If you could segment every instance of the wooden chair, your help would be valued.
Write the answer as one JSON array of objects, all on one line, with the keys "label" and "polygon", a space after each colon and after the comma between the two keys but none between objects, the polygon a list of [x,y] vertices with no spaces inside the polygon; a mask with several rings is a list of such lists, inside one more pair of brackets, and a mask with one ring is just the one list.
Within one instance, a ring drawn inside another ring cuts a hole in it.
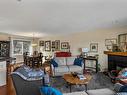
[{"label": "wooden chair", "polygon": [[39,53],[38,60],[38,64],[42,66],[43,60],[43,54],[41,53]]},{"label": "wooden chair", "polygon": [[29,61],[28,52],[25,52],[24,54],[23,52],[24,64],[29,65],[30,65]]}]

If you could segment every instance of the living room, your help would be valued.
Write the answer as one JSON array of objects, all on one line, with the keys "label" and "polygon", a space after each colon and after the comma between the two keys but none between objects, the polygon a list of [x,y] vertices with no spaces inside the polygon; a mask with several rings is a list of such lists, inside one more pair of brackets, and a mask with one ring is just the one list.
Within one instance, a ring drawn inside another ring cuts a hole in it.
[{"label": "living room", "polygon": [[[88,84],[88,90],[94,90],[98,88],[110,88],[109,86],[105,86],[102,82],[109,82],[111,78],[108,75],[108,56],[111,55],[103,52],[106,51],[113,51],[112,46],[113,44],[117,45],[120,50],[117,49],[115,52],[119,53],[118,51],[124,52],[126,57],[126,45],[121,49],[119,42],[120,40],[119,36],[125,33],[125,39],[126,37],[127,29],[125,20],[127,16],[126,15],[126,1],[120,1],[116,2],[112,0],[112,2],[108,1],[102,1],[98,0],[96,1],[73,0],[75,1],[70,0],[60,1],[55,0],[51,1],[51,0],[47,1],[41,0],[43,1],[37,0],[38,1],[31,0],[33,1],[25,0],[27,1],[22,0],[12,1],[12,2],[8,0],[4,1],[0,1],[1,9],[0,9],[3,13],[0,17],[1,17],[1,24],[0,41],[9,41],[10,44],[9,49],[9,57],[13,58],[12,61],[10,75],[15,67],[16,66],[20,67],[24,63],[24,59],[23,52],[29,52],[29,55],[33,55],[34,51],[41,52],[43,55],[43,59],[42,66],[36,67],[38,68],[43,67],[44,63],[50,60],[54,57],[56,52],[71,52],[71,57],[75,57],[75,58],[79,56],[83,53],[82,49],[87,49],[88,52],[84,53],[88,56],[98,56],[97,59],[98,62],[97,67],[99,69],[97,73],[92,69],[89,70],[92,75],[92,79]],[[65,93],[74,94],[73,92],[77,93],[77,95],[87,95],[86,93],[84,94],[81,92],[85,90],[85,86],[78,87],[76,84],[73,89],[73,85],[71,93],[66,87],[66,85],[62,86],[65,82],[59,77],[55,77],[55,78],[51,76],[52,83],[51,83],[53,87],[65,94]],[[94,67],[96,66],[94,60],[87,60],[86,65],[91,65]],[[3,88],[6,88],[8,81],[6,82],[7,76],[4,81],[4,85],[0,86],[0,94],[2,90],[3,92]],[[99,81],[97,80],[102,79],[100,82],[101,86],[95,86],[100,84],[93,83]],[[112,40],[116,42],[109,45],[106,45],[110,43],[106,42],[107,41],[111,42]],[[15,49],[15,43],[19,43],[17,49]],[[21,52],[15,50],[19,49],[19,45],[21,45]],[[111,86],[114,87],[114,83],[106,83]],[[28,45],[29,49],[23,50],[26,45]],[[3,9],[5,9],[8,13],[4,12]],[[58,84],[57,82],[61,82],[63,84]],[[4,94],[8,92],[4,90]],[[14,94],[7,93],[10,95],[15,95]],[[33,44],[37,44],[34,47]],[[58,86],[55,86],[55,82]],[[106,95],[101,93],[100,95]],[[10,6],[6,8],[5,6]],[[97,91],[96,93],[102,91]],[[53,71],[50,72],[53,73]],[[94,47],[96,48],[91,48]],[[7,73],[8,76],[8,71]]]}]

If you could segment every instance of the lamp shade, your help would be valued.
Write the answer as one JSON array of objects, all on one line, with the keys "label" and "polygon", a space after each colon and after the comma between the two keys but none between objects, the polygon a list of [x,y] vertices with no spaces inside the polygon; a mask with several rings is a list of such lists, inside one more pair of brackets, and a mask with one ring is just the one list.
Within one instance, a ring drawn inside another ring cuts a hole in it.
[{"label": "lamp shade", "polygon": [[82,52],[88,53],[87,52],[90,50],[87,48],[82,48]]},{"label": "lamp shade", "polygon": [[36,43],[32,43],[32,47],[34,47],[38,45]]}]

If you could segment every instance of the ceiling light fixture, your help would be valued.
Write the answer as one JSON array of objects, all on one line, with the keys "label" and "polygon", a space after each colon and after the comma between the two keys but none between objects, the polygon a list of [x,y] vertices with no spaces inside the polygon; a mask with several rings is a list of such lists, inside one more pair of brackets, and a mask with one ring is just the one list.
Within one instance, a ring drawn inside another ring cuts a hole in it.
[{"label": "ceiling light fixture", "polygon": [[34,35],[34,32],[33,34],[32,45],[32,47],[36,47],[37,45]]}]

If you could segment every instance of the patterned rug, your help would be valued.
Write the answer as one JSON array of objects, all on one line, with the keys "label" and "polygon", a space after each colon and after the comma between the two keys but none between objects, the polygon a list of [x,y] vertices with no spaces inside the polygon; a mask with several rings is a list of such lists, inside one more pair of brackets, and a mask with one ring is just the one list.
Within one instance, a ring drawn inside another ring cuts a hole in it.
[{"label": "patterned rug", "polygon": [[[95,89],[105,88],[109,88],[113,90],[113,83],[111,83],[111,81],[109,77],[100,72],[96,73],[92,73],[92,78],[90,82],[89,82],[87,86],[88,88],[88,90]],[[63,78],[61,77],[53,77],[55,78],[51,78],[51,85],[56,88],[60,90],[61,92],[66,93],[70,92],[70,88],[68,87],[67,86],[67,85]],[[78,91],[82,91],[85,90],[85,86],[84,85],[78,86],[80,85],[73,85],[72,88],[72,92]]]}]

